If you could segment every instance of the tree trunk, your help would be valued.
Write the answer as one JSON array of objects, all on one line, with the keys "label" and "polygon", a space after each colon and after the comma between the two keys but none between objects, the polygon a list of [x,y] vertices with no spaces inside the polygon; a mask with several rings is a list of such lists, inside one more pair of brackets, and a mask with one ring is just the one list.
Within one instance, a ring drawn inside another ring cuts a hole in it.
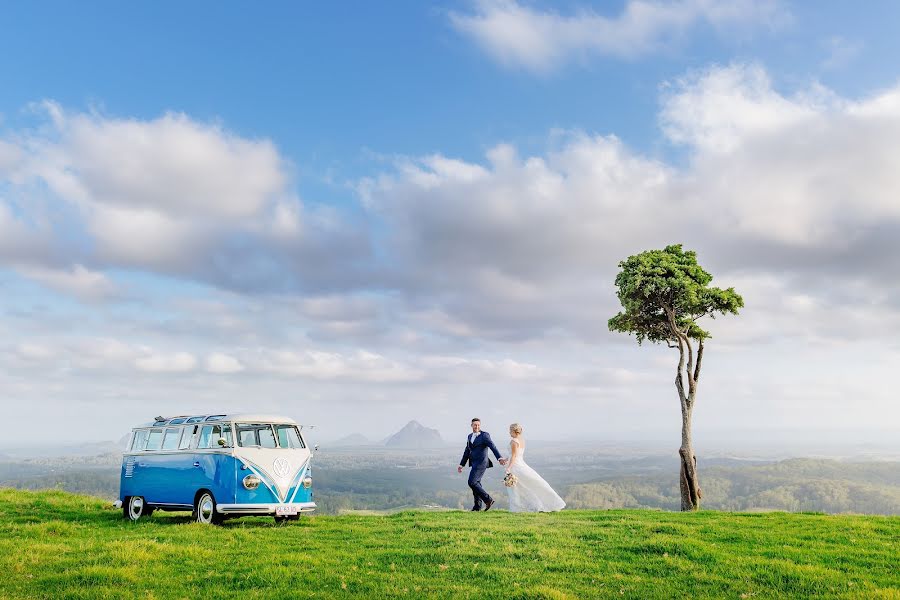
[{"label": "tree trunk", "polygon": [[691,435],[692,406],[686,406],[682,403],[682,442],[679,452],[681,461],[680,478],[681,504],[681,511],[692,511],[699,510],[702,494],[699,484],[696,459],[692,446]]}]

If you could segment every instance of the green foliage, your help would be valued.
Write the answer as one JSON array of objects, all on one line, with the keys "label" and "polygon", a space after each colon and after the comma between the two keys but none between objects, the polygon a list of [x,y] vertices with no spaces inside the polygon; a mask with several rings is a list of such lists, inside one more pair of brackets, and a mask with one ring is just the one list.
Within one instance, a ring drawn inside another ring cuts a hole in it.
[{"label": "green foliage", "polygon": [[650,250],[631,256],[618,264],[621,269],[616,278],[617,295],[624,310],[608,321],[609,330],[635,335],[639,344],[646,340],[655,343],[664,342],[677,343],[677,334],[672,325],[691,339],[706,339],[710,334],[697,324],[697,320],[705,316],[713,318],[718,314],[736,314],[744,305],[742,297],[732,288],[724,289],[709,287],[713,277],[697,263],[695,251],[685,251],[680,244],[667,246],[664,250]]},{"label": "green foliage", "polygon": [[900,537],[900,517],[833,516],[812,514],[673,513],[643,510],[571,511],[549,514],[530,514],[409,511],[388,516],[314,516],[279,527],[271,519],[249,518],[212,527],[190,523],[187,515],[158,514],[135,524],[124,522],[107,501],[60,492],[35,493],[0,489],[0,597],[5,598],[489,598],[879,598],[897,597],[900,591],[895,565]]}]

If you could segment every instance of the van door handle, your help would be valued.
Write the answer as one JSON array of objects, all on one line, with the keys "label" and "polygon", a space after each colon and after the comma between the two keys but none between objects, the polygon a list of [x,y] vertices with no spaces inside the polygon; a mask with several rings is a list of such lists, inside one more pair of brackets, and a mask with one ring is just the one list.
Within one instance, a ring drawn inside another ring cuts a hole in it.
[{"label": "van door handle", "polygon": [[194,467],[198,467],[199,468],[201,466],[199,462],[194,462],[193,465]]}]

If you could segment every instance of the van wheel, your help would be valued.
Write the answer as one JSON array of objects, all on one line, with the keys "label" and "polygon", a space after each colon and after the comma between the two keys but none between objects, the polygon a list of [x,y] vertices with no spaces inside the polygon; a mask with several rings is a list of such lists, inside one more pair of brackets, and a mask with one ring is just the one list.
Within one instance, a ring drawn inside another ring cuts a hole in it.
[{"label": "van wheel", "polygon": [[194,518],[196,522],[206,524],[221,524],[224,519],[222,515],[216,511],[216,503],[212,494],[205,491],[199,495],[196,501],[194,509]]},{"label": "van wheel", "polygon": [[133,496],[128,498],[127,499],[123,506],[123,517],[127,520],[134,522],[138,521],[143,516],[147,516],[152,512],[145,503],[143,497],[137,496]]}]

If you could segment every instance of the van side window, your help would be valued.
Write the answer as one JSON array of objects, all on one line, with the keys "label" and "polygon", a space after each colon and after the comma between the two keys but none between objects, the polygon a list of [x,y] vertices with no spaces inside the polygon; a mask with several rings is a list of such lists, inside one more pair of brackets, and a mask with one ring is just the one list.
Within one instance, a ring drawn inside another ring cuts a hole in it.
[{"label": "van side window", "polygon": [[212,434],[213,426],[207,425],[202,428],[200,435],[199,442],[197,447],[200,449],[206,449],[213,448],[212,440],[213,438]]},{"label": "van side window", "polygon": [[193,437],[197,430],[197,426],[190,426],[182,428],[182,434],[180,442],[178,448],[181,450],[189,449],[190,448]]},{"label": "van side window", "polygon": [[152,450],[160,450],[162,442],[163,433],[163,429],[150,429],[145,450],[151,451]]},{"label": "van side window", "polygon": [[142,430],[135,431],[133,440],[131,448],[132,451],[140,451],[144,450],[146,444],[147,436],[147,430]]},{"label": "van side window", "polygon": [[305,448],[305,446],[296,427],[292,425],[275,425],[279,443],[281,448]]},{"label": "van side window", "polygon": [[233,446],[233,440],[231,427],[229,423],[226,425],[207,425],[203,426],[200,437],[198,448],[220,448],[218,441],[221,437],[225,439],[225,446],[229,447]]},{"label": "van side window", "polygon": [[180,428],[166,428],[162,446],[162,450],[176,450],[178,445],[180,436]]},{"label": "van side window", "polygon": [[226,424],[224,425],[218,425],[214,427],[213,432],[213,436],[216,441],[221,437],[225,439],[227,447],[232,447],[234,444],[233,436],[232,432],[232,428],[230,424]]}]

